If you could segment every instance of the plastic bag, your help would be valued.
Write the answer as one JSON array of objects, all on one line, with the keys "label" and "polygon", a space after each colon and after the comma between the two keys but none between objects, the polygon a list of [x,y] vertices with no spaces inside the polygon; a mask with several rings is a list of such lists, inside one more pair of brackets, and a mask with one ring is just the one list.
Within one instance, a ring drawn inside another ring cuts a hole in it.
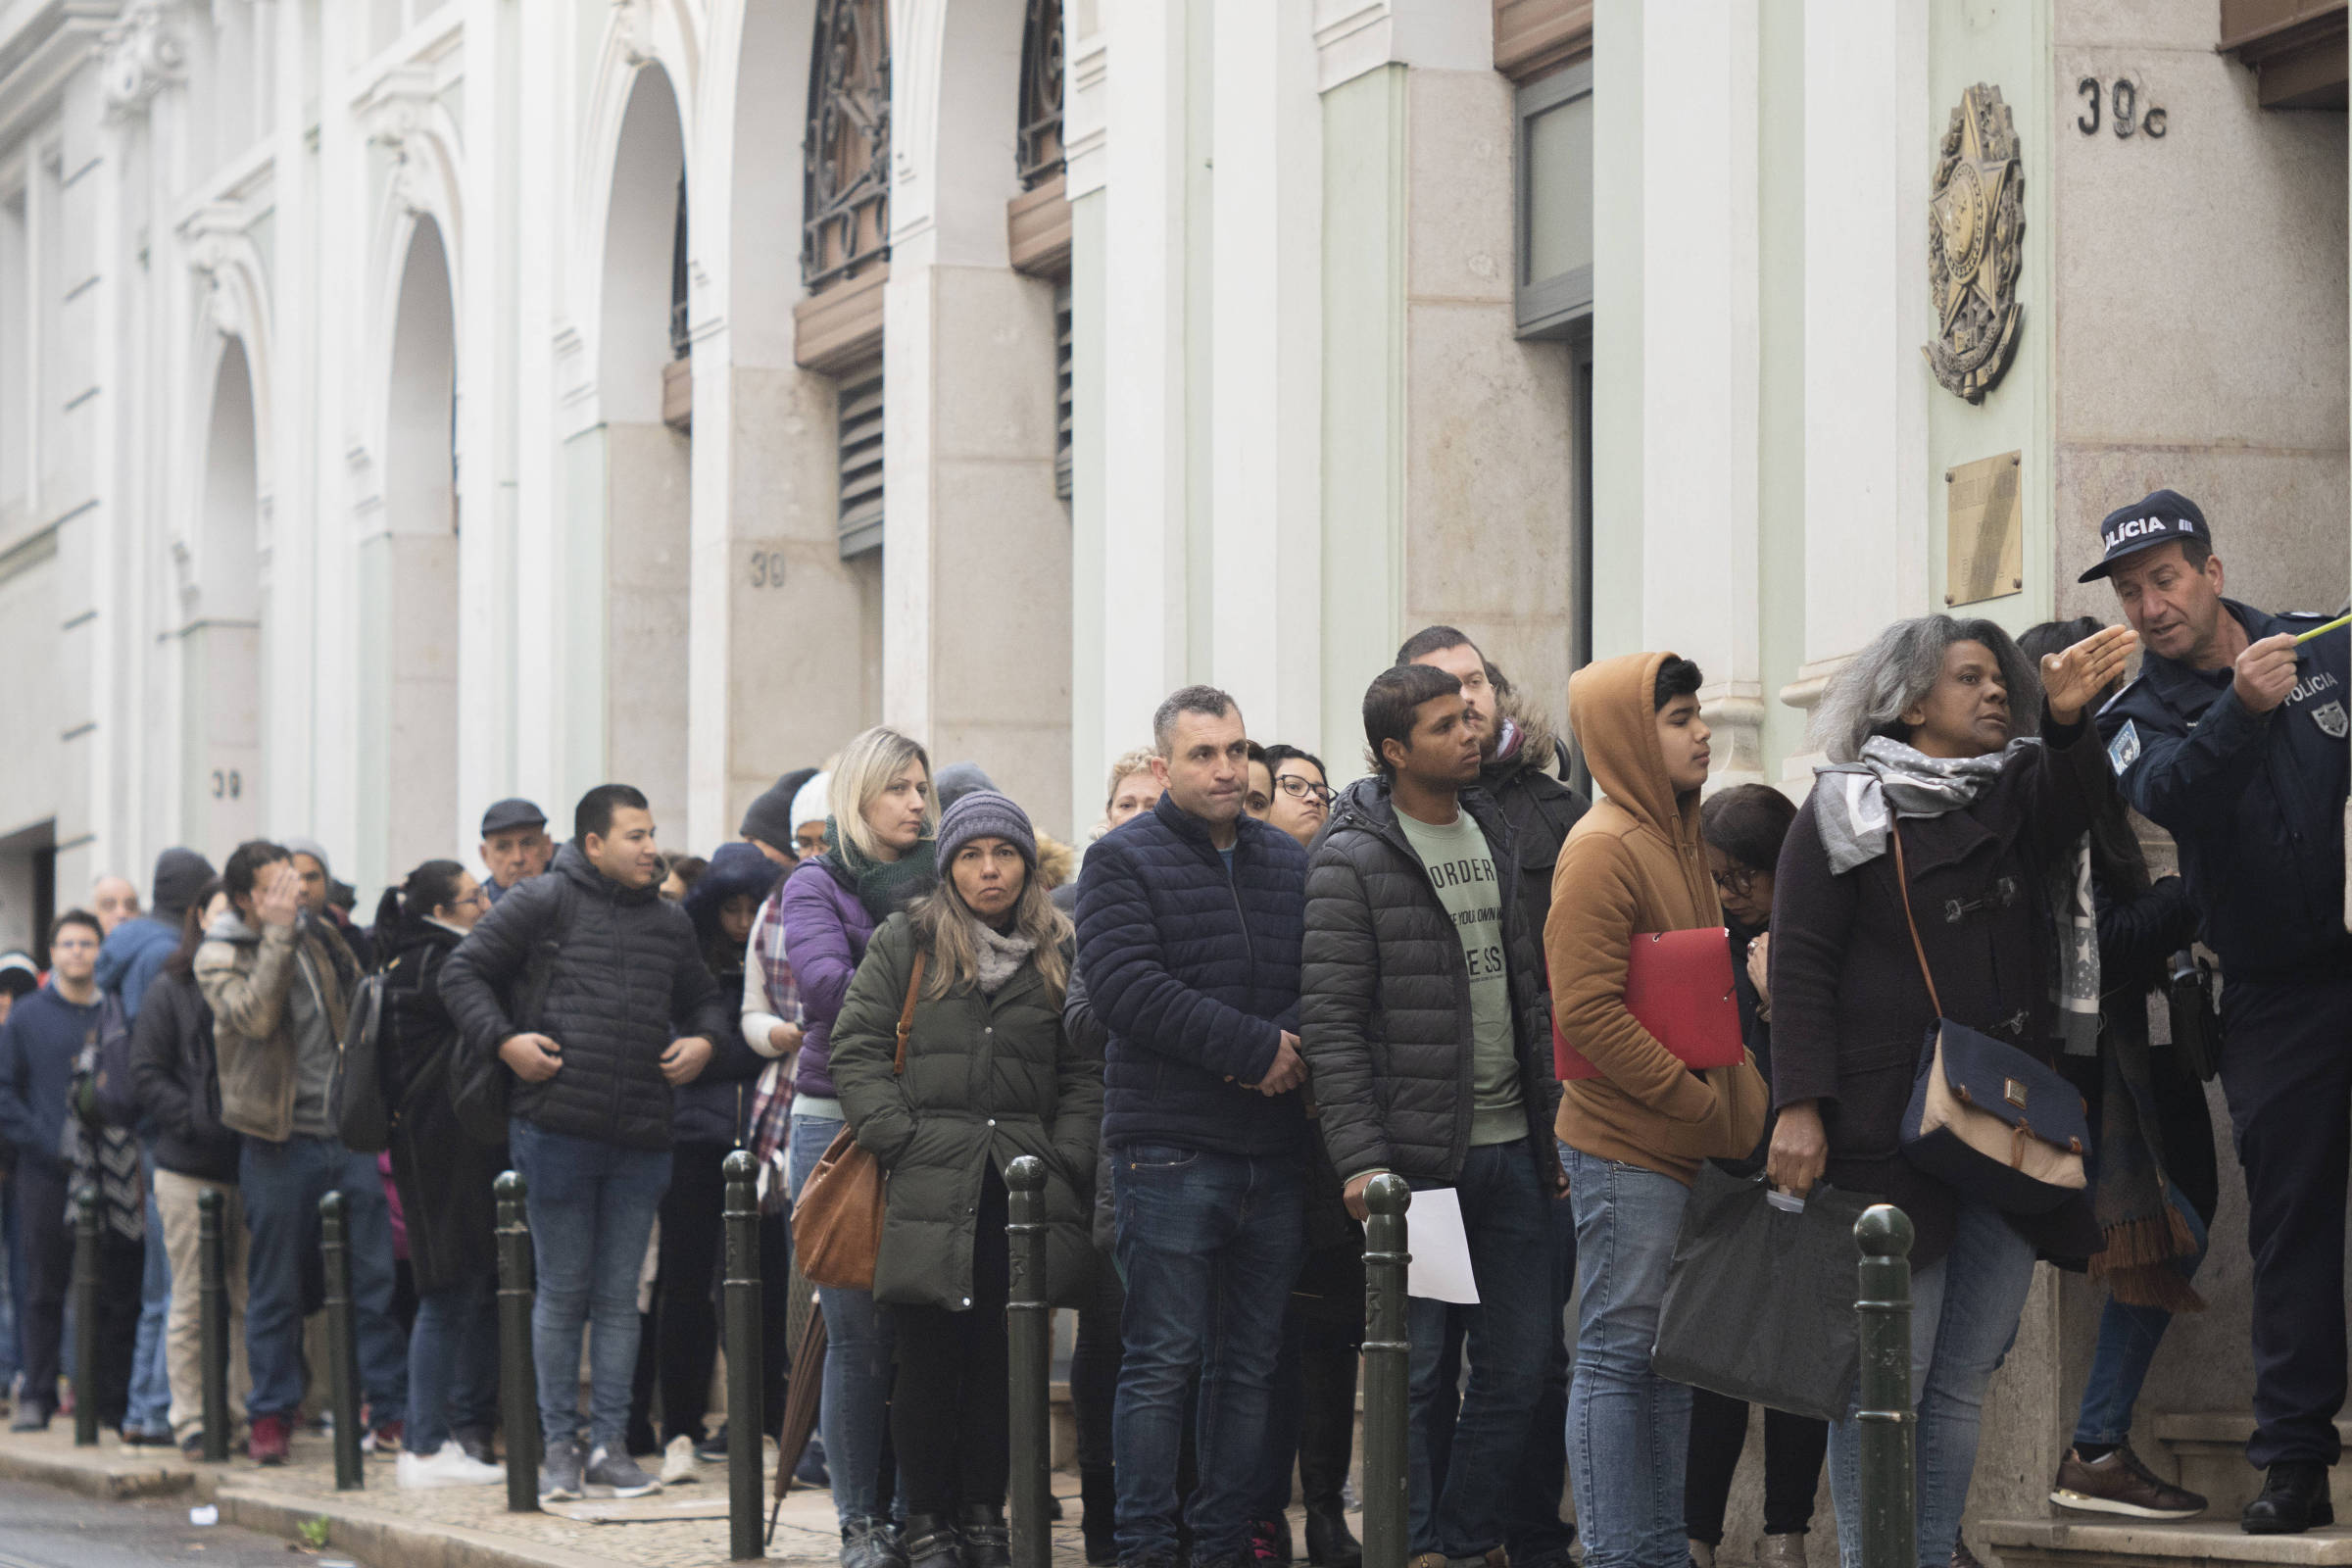
[{"label": "plastic bag", "polygon": [[1703,1166],[1689,1198],[1663,1298],[1651,1367],[1662,1377],[1798,1415],[1831,1420],[1843,1419],[1854,1393],[1859,1361],[1856,1316],[1859,1254],[1852,1228],[1872,1200],[1818,1184],[1799,1209],[1789,1209],[1785,1195],[1773,1195],[1761,1175],[1740,1178],[1711,1163]]}]

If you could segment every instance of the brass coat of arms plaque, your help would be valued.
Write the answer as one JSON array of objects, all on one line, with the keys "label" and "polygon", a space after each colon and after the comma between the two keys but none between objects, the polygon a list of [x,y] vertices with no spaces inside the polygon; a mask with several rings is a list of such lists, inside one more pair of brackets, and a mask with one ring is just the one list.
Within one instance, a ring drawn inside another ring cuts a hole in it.
[{"label": "brass coat of arms plaque", "polygon": [[1941,141],[1934,180],[1929,240],[1931,295],[1939,321],[1936,338],[1922,348],[1942,387],[1974,405],[1998,383],[2012,361],[2024,310],[2016,298],[2023,225],[2021,147],[1999,88],[1982,82],[1967,89]]}]

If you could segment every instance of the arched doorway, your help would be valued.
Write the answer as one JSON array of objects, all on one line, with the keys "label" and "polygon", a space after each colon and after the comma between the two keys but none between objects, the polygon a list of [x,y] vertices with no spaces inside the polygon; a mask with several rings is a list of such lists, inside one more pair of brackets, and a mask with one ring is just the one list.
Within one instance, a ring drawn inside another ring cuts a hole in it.
[{"label": "arched doorway", "polygon": [[267,710],[267,665],[263,653],[257,432],[253,378],[242,340],[225,338],[213,381],[201,485],[201,509],[188,617],[181,630],[183,697],[183,834],[219,859],[236,844],[259,833],[263,823],[263,716]]},{"label": "arched doorway", "polygon": [[690,408],[676,425],[665,419],[664,393],[681,378],[690,350],[685,331],[681,236],[688,198],[679,106],[669,77],[660,65],[639,70],[621,122],[607,219],[599,342],[604,494],[606,776],[643,789],[672,845],[684,841],[688,763],[691,486]]},{"label": "arched doorway", "polygon": [[379,510],[361,547],[362,612],[370,633],[362,642],[362,678],[367,696],[361,737],[361,821],[382,824],[379,842],[364,847],[359,871],[364,880],[397,880],[420,860],[461,854],[466,847],[457,796],[458,754],[459,542],[455,388],[455,315],[448,256],[440,227],[429,216],[416,221],[404,260],[394,317]]}]

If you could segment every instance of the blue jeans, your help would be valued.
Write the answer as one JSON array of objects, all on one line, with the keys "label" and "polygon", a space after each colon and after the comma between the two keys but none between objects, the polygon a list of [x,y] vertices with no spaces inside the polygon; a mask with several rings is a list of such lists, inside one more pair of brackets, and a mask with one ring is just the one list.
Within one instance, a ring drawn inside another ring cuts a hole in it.
[{"label": "blue jeans", "polygon": [[133,1355],[125,1428],[153,1434],[169,1434],[171,1399],[166,1339],[172,1283],[159,1207],[152,1191],[153,1169],[152,1154],[143,1156],[150,1189],[146,1201],[146,1228],[142,1283],[142,1304]]},{"label": "blue jeans", "polygon": [[[2034,1267],[2034,1250],[1996,1209],[1964,1200],[1949,1252],[1913,1273],[1912,1388],[1918,1402],[1917,1452],[1917,1558],[1921,1568],[1948,1568],[1972,1481],[1985,1388],[2014,1341]],[[1859,1423],[1850,1410],[1847,1418],[1831,1426],[1829,1454],[1832,1488],[1838,1527],[1841,1568],[1860,1568]]]},{"label": "blue jeans", "polygon": [[[888,1315],[878,1310],[870,1292],[819,1286],[816,1293],[828,1336],[819,1419],[838,1520],[845,1525],[881,1514],[882,1476],[894,1368],[894,1342]],[[844,1122],[831,1118],[794,1113],[790,1119],[788,1181],[794,1199]]]},{"label": "blue jeans", "polygon": [[1410,1536],[1412,1553],[1440,1552],[1450,1558],[1479,1557],[1504,1542],[1506,1512],[1544,1380],[1530,1371],[1547,1365],[1551,1335],[1551,1199],[1542,1188],[1531,1142],[1524,1138],[1510,1143],[1471,1148],[1455,1185],[1481,1302],[1462,1309],[1470,1375],[1460,1402],[1441,1490],[1435,1474],[1429,1423],[1448,1393],[1441,1373],[1449,1307],[1440,1300],[1413,1298],[1407,1310],[1411,1345]]},{"label": "blue jeans", "polygon": [[[2099,1334],[2073,1439],[2078,1444],[2119,1446],[2128,1440],[2137,1396],[2173,1314],[2163,1307],[2124,1303],[2110,1295],[2102,1312]],[[2196,1244],[2194,1253],[2172,1260],[2174,1268],[2185,1279],[2194,1277],[2207,1252],[2209,1241],[2205,1223],[2176,1186],[2168,1184],[2168,1200],[2183,1219]]]},{"label": "blue jeans", "polygon": [[1561,1145],[1576,1223],[1580,1292],[1577,1353],[1568,1410],[1568,1450],[1587,1568],[1685,1568],[1690,1558],[1683,1512],[1690,1403],[1690,1389],[1654,1374],[1650,1362],[1667,1276],[1689,1193],[1682,1182],[1642,1167],[1598,1158]]},{"label": "blue jeans", "polygon": [[533,1351],[544,1444],[576,1441],[579,1423],[578,1374],[583,1330],[591,1324],[589,1446],[623,1454],[640,1328],[636,1290],[659,1206],[669,1181],[672,1155],[550,1132],[523,1118],[510,1120],[510,1155],[527,1184],[526,1210],[534,1245],[536,1292],[533,1318]]},{"label": "blue jeans", "polygon": [[484,1273],[420,1296],[411,1337],[409,1366],[410,1393],[406,1446],[411,1453],[428,1456],[442,1448],[455,1426],[492,1427],[498,1419],[499,1343],[495,1276]]},{"label": "blue jeans", "polygon": [[279,1145],[249,1137],[241,1145],[239,1184],[249,1237],[246,1334],[253,1386],[246,1402],[250,1416],[295,1416],[303,1396],[301,1270],[304,1258],[318,1255],[320,1246],[319,1200],[332,1190],[344,1196],[360,1375],[369,1421],[378,1427],[404,1418],[407,1361],[405,1340],[392,1311],[395,1266],[389,1212],[375,1156],[351,1152],[337,1140],[296,1136]]},{"label": "blue jeans", "polygon": [[1128,1290],[1121,1323],[1125,1349],[1112,1420],[1119,1548],[1123,1560],[1151,1551],[1175,1556],[1178,1539],[1177,1476],[1187,1392],[1196,1374],[1200,1380],[1197,1425],[1198,1485],[1185,1509],[1195,1563],[1247,1555],[1285,1309],[1303,1257],[1304,1156],[1247,1156],[1138,1143],[1113,1151],[1111,1164],[1116,1216],[1116,1256]]}]

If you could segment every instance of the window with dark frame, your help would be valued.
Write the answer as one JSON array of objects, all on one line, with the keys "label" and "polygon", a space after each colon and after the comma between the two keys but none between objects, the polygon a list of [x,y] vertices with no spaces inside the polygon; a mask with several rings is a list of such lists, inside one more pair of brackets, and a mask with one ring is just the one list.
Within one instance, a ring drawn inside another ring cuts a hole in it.
[{"label": "window with dark frame", "polygon": [[1516,319],[1520,337],[1558,337],[1592,313],[1593,238],[1592,198],[1593,111],[1592,63],[1588,58],[1517,89],[1515,148],[1516,213]]}]

